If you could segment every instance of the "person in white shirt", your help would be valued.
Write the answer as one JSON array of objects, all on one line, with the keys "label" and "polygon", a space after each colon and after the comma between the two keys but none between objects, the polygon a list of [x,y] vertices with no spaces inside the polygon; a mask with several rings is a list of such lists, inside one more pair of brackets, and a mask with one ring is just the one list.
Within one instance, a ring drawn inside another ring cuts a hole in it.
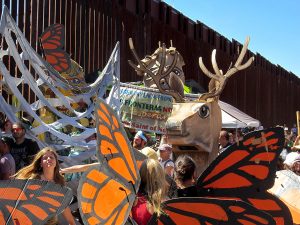
[{"label": "person in white shirt", "polygon": [[172,150],[172,146],[168,144],[164,144],[158,147],[159,155],[159,161],[161,165],[164,169],[166,174],[172,177],[173,176],[174,168],[174,163],[172,159],[171,158]]}]

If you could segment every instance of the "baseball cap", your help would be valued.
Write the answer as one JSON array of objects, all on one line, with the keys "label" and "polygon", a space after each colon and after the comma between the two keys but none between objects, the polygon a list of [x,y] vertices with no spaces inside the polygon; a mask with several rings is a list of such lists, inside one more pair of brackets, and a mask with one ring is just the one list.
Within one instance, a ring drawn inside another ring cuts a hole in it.
[{"label": "baseball cap", "polygon": [[172,146],[172,145],[167,144],[163,144],[157,148],[159,149],[157,150],[163,151],[167,150],[173,147]]}]

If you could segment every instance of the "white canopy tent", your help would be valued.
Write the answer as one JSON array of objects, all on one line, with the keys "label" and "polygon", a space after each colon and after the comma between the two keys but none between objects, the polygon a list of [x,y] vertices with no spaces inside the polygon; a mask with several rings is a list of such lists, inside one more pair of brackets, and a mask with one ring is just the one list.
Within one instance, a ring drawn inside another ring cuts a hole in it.
[{"label": "white canopy tent", "polygon": [[254,127],[256,128],[260,126],[260,121],[251,117],[233,106],[227,103],[220,101],[219,100],[219,104],[221,108],[222,112],[222,128],[239,128],[250,127]]}]

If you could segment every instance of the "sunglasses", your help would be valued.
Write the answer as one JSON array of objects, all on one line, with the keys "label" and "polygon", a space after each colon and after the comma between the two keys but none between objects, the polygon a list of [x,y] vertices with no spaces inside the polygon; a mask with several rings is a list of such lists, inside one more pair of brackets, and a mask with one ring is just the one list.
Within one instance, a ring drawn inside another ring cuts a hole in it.
[{"label": "sunglasses", "polygon": [[12,128],[12,131],[15,132],[20,132],[24,129],[22,128]]}]

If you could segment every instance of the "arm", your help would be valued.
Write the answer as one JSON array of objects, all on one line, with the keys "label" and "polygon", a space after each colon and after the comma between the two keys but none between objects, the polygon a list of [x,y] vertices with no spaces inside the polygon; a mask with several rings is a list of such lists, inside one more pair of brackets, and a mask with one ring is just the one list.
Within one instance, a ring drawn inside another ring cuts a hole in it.
[{"label": "arm", "polygon": [[92,166],[97,165],[99,165],[99,162],[95,162],[97,163],[88,164],[80,165],[76,165],[69,167],[61,169],[60,172],[61,174],[72,173],[79,172],[83,172],[85,171]]},{"label": "arm", "polygon": [[68,207],[62,212],[64,213],[62,213],[65,219],[68,223],[70,225],[76,225],[73,215],[72,216],[71,211],[69,207]]}]

